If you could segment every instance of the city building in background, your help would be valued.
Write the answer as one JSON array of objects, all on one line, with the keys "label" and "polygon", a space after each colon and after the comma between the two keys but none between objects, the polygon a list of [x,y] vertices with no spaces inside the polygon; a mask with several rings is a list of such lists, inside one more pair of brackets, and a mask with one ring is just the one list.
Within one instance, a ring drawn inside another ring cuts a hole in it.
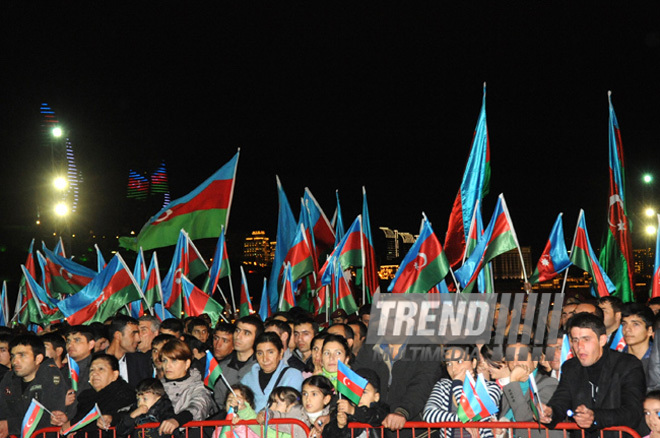
[{"label": "city building in background", "polygon": [[276,241],[271,241],[269,237],[267,237],[265,231],[261,230],[255,230],[257,231],[252,231],[250,235],[246,236],[243,242],[243,248],[241,260],[241,264],[249,268],[260,269],[266,268],[272,264],[274,257],[274,253]]}]

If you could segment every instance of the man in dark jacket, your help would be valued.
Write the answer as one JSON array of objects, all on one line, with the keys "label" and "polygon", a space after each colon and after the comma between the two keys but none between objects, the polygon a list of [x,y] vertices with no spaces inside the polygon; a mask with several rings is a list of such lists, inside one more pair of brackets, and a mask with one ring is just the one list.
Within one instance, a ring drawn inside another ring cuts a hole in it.
[{"label": "man in dark jacket", "polygon": [[[645,376],[642,364],[637,358],[629,354],[624,354],[607,348],[607,335],[603,320],[589,313],[578,313],[568,321],[569,336],[574,356],[563,364],[560,383],[552,397],[543,410],[541,421],[551,427],[569,417],[584,429],[587,437],[597,437],[600,429],[612,426],[627,426],[642,431],[643,409],[642,405],[646,390]],[[619,432],[611,432],[604,436],[615,435]]]},{"label": "man in dark jacket", "polygon": [[[0,383],[0,438],[6,438],[8,434],[20,436],[23,418],[31,403],[32,399],[36,400],[50,411],[64,407],[68,387],[61,373],[52,360],[45,357],[45,347],[42,340],[35,335],[28,334],[15,337],[9,345],[12,358],[12,371],[7,373]],[[51,416],[45,412],[38,425],[38,429],[51,426]]]},{"label": "man in dark jacket", "polygon": [[389,413],[382,422],[388,435],[394,435],[393,431],[400,431],[400,437],[412,436],[412,430],[402,430],[406,421],[422,421],[421,415],[433,387],[440,377],[442,369],[439,361],[421,360],[416,353],[417,349],[410,346],[388,344],[378,345],[365,345],[352,365],[353,369],[367,368],[377,372],[380,382],[380,401],[389,406]]}]

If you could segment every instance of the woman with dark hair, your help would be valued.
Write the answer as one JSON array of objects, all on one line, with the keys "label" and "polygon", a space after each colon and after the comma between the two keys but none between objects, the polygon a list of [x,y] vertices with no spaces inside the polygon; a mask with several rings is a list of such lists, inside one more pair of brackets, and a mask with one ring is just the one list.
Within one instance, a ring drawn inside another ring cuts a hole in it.
[{"label": "woman with dark hair", "polygon": [[96,432],[92,436],[98,437],[98,429],[107,430],[110,426],[115,426],[119,419],[118,412],[128,409],[136,400],[135,392],[131,386],[120,377],[118,360],[114,356],[103,353],[98,353],[93,356],[89,370],[89,382],[92,388],[82,391],[78,396],[76,414],[69,421],[63,412],[55,411],[64,416],[61,430],[65,430],[82,419],[97,405],[102,414],[101,418],[79,430],[77,433],[83,433]]},{"label": "woman with dark hair", "polygon": [[200,372],[191,367],[192,359],[192,353],[189,347],[182,341],[178,339],[172,339],[163,346],[160,351],[161,366],[164,373],[163,386],[174,407],[175,417],[162,422],[158,433],[165,435],[171,434],[178,428],[190,421],[202,421],[219,411],[210,391],[204,386]]},{"label": "woman with dark hair", "polygon": [[255,355],[257,363],[253,365],[249,372],[241,379],[241,383],[251,388],[254,393],[254,411],[258,412],[266,408],[269,396],[274,388],[282,386],[288,386],[300,391],[303,379],[300,371],[296,369],[289,367],[283,359],[284,352],[284,348],[280,338],[275,332],[265,332],[258,336],[254,343]]},{"label": "woman with dark hair", "polygon": [[309,373],[309,375],[306,375],[305,378],[309,377],[312,375],[317,375],[321,373],[322,369],[322,353],[323,343],[325,339],[329,334],[325,332],[320,332],[312,339],[311,346],[312,356],[311,366],[306,367],[304,373]]},{"label": "woman with dark hair", "polygon": [[350,366],[354,358],[353,354],[346,340],[343,336],[332,334],[328,334],[323,343],[321,362],[322,362],[322,370],[316,375],[323,375],[331,381],[335,389],[337,388],[337,379],[338,361]]}]

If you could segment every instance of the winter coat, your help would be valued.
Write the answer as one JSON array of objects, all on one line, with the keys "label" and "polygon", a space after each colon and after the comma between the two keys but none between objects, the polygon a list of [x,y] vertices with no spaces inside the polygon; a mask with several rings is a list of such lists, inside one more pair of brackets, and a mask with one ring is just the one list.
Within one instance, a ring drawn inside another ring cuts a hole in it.
[{"label": "winter coat", "polygon": [[[123,413],[116,427],[117,436],[120,438],[126,437],[130,434],[135,438],[142,438],[143,434],[142,430],[136,431],[134,427],[148,423],[160,423],[163,421],[174,417],[174,409],[169,398],[165,393],[146,413],[133,418],[129,414],[137,409],[137,403],[133,404],[128,412]],[[144,438],[156,438],[161,437],[157,428],[144,429]]]},{"label": "winter coat", "polygon": [[269,382],[265,389],[262,389],[259,380],[260,365],[257,363],[253,365],[251,370],[242,378],[241,383],[251,388],[254,393],[254,410],[258,412],[266,408],[270,394],[275,387],[277,382],[277,387],[288,386],[300,391],[303,379],[300,371],[289,367],[287,370],[287,365],[285,361],[281,360],[278,365]]},{"label": "winter coat", "polygon": [[[130,407],[135,402],[136,398],[134,389],[120,377],[98,392],[92,388],[85,390],[79,394],[77,398],[78,404],[76,413],[70,420],[70,424],[73,425],[89,413],[97,403],[102,415],[108,415],[112,416],[112,426],[114,426],[119,422],[121,412],[126,412]],[[88,432],[90,437],[94,436],[98,438],[98,428],[95,421],[94,421],[78,431],[76,436],[79,437],[78,433],[83,432]]]},{"label": "winter coat", "polygon": [[189,369],[188,374],[182,379],[171,380],[163,379],[162,381],[165,391],[172,403],[174,411],[177,416],[185,411],[189,412],[191,416],[190,421],[203,421],[218,411],[218,407],[213,399],[211,392],[205,387],[200,374],[196,369]]}]

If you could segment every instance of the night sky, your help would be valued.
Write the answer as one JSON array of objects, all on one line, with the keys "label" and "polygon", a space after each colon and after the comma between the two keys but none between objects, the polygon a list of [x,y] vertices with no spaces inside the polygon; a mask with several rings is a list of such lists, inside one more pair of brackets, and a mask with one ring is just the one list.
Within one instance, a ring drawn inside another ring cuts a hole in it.
[{"label": "night sky", "polygon": [[504,192],[521,245],[532,245],[535,263],[557,214],[563,211],[566,241],[570,245],[579,209],[584,207],[592,243],[598,248],[606,222],[608,187],[607,90],[611,90],[624,144],[628,207],[640,241],[643,220],[635,217],[654,194],[639,183],[643,172],[657,172],[660,137],[660,6],[655,2],[631,3],[597,2],[592,8],[570,2],[511,1],[507,2],[436,2],[423,5],[411,2],[359,4],[328,2],[272,2],[267,4],[171,2],[91,5],[54,2],[32,5],[4,2],[0,7],[2,25],[0,111],[2,159],[0,165],[1,244],[27,246],[29,239],[13,231],[32,221],[31,198],[38,185],[39,104],[49,102],[68,133],[85,178],[79,224],[110,234],[120,227],[139,229],[147,218],[127,225],[123,205],[129,168],[150,171],[164,158],[173,199],[187,194],[242,148],[227,240],[238,242],[247,231],[264,227],[274,238],[277,214],[275,175],[279,175],[296,216],[304,187],[309,187],[329,217],[335,209],[335,190],[339,190],[346,227],[361,210],[361,186],[367,189],[372,227],[386,226],[416,234],[424,211],[442,240],[466,160],[481,104],[483,82],[487,82],[487,114],[491,148],[491,192],[484,202],[484,220],[488,222],[498,194]]}]

